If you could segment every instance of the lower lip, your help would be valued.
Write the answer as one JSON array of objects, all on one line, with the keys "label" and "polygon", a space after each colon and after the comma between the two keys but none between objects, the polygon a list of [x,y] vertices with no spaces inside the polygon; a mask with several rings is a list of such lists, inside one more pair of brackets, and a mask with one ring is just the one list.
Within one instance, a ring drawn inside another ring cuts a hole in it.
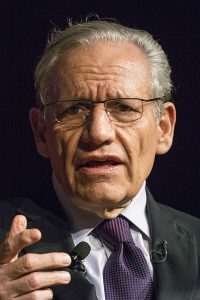
[{"label": "lower lip", "polygon": [[120,170],[118,169],[121,169],[122,165],[123,164],[117,164],[119,165],[105,165],[101,166],[85,167],[81,167],[79,170],[84,173],[89,174],[105,174],[112,173]]}]

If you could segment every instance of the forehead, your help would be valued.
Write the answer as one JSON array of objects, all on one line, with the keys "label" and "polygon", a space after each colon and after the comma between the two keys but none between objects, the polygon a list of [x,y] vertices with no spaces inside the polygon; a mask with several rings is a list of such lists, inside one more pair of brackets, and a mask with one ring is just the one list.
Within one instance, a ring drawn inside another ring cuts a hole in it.
[{"label": "forehead", "polygon": [[77,47],[69,49],[62,53],[57,63],[53,83],[55,93],[61,93],[61,90],[66,93],[73,94],[87,89],[89,93],[100,87],[102,96],[109,91],[117,89],[122,93],[126,91],[128,87],[132,86],[133,90],[142,88],[146,93],[150,88],[149,84],[151,81],[151,69],[146,55],[136,45],[126,42],[117,43],[109,42],[99,42],[86,47]]}]

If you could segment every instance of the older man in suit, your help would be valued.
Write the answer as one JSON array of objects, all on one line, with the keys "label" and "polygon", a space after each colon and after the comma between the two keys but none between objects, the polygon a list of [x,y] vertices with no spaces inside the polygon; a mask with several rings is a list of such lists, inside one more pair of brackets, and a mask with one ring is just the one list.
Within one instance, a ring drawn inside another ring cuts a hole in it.
[{"label": "older man in suit", "polygon": [[[37,93],[37,107],[30,110],[30,118],[38,153],[50,161],[52,167],[53,189],[45,199],[48,210],[36,205],[28,199],[19,198],[2,201],[0,210],[1,220],[0,237],[2,241],[0,252],[0,299],[44,299],[131,300],[154,299],[167,300],[200,299],[199,286],[199,220],[195,218],[155,202],[146,185],[146,180],[151,171],[156,156],[166,153],[172,145],[176,115],[174,104],[170,101],[172,86],[170,75],[171,70],[166,55],[160,46],[148,32],[128,28],[112,22],[102,21],[92,21],[71,25],[65,30],[54,32],[37,66],[35,74],[35,85]],[[91,252],[85,259],[83,268],[75,268],[70,253],[79,241],[86,241],[91,247]],[[53,203],[52,210],[49,203]]]}]

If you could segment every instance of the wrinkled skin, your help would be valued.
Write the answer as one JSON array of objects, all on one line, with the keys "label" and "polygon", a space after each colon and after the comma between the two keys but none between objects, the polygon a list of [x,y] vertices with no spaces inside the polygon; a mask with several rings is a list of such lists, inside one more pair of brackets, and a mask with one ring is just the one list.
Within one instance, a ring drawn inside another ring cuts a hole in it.
[{"label": "wrinkled skin", "polygon": [[[166,108],[158,122],[152,110],[156,108],[154,103],[145,103],[142,118],[130,124],[120,124],[112,123],[105,112],[103,104],[96,105],[88,122],[83,126],[71,129],[60,123],[53,122],[51,115],[47,113],[45,121],[42,114],[35,109],[31,109],[30,116],[38,151],[41,155],[50,159],[51,164],[55,175],[64,190],[66,197],[66,201],[70,201],[82,209],[90,211],[104,218],[111,218],[116,216],[129,202],[132,197],[137,194],[142,184],[151,171],[156,153],[163,154],[170,148],[172,142],[175,118],[175,109],[172,103],[166,103]],[[94,45],[84,49],[76,48],[69,50],[61,56],[54,77],[54,81],[49,92],[49,102],[68,99],[81,99],[94,101],[120,97],[136,97],[144,99],[148,99],[154,96],[151,86],[151,71],[147,60],[142,51],[132,44],[124,43],[117,44],[108,43]],[[119,162],[116,166],[106,163],[106,159],[112,157]],[[80,162],[89,161],[91,166],[80,166]],[[98,160],[104,160],[104,165],[100,164]]]}]

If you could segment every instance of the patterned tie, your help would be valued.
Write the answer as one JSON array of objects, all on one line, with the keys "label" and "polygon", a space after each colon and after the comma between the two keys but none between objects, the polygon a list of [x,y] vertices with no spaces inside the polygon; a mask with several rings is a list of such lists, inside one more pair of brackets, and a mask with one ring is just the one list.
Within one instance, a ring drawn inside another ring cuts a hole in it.
[{"label": "patterned tie", "polygon": [[150,272],[146,261],[142,252],[134,243],[131,234],[128,221],[122,217],[117,217],[111,220],[106,220],[96,227],[93,232],[96,236],[101,238],[112,245],[115,248],[105,265],[103,276],[104,278],[105,298],[107,300],[146,300],[152,299],[152,294],[153,286]]}]

